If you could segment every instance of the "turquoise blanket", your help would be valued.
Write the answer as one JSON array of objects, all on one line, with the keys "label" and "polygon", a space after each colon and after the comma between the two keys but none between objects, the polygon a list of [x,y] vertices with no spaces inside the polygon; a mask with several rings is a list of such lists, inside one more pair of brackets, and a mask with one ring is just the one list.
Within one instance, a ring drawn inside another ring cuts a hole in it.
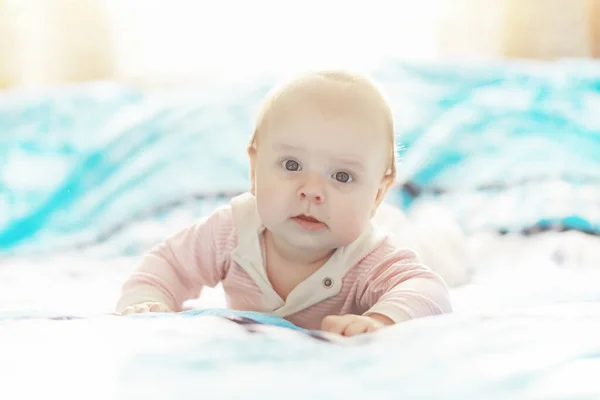
[{"label": "turquoise blanket", "polygon": [[[77,85],[33,95],[19,92],[0,93],[0,253],[14,254],[84,248],[113,240],[110,254],[139,254],[149,246],[127,230],[142,220],[163,221],[182,211],[190,220],[209,213],[215,205],[248,188],[248,169],[244,148],[251,132],[253,115],[261,99],[276,79],[265,78],[238,85],[215,84],[168,92],[140,91],[110,83]],[[389,96],[397,121],[397,135],[400,145],[400,183],[388,200],[409,209],[419,202],[436,201],[448,207],[467,231],[496,230],[512,232],[533,232],[547,228],[576,229],[597,235],[600,229],[600,118],[597,112],[600,102],[600,69],[596,63],[448,65],[391,62],[372,72]]]}]

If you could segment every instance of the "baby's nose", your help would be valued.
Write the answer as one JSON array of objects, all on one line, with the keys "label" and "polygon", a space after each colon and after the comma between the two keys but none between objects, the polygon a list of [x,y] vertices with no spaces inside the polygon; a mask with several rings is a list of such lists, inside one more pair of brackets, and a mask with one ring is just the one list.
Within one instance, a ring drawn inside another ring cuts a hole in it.
[{"label": "baby's nose", "polygon": [[320,194],[314,193],[310,191],[302,191],[300,194],[300,198],[303,199],[308,199],[308,200],[316,203],[319,204],[323,202],[323,196]]},{"label": "baby's nose", "polygon": [[317,176],[310,176],[304,183],[300,188],[299,193],[300,199],[304,200],[308,200],[317,204],[323,203],[324,199],[324,184],[321,177]]}]

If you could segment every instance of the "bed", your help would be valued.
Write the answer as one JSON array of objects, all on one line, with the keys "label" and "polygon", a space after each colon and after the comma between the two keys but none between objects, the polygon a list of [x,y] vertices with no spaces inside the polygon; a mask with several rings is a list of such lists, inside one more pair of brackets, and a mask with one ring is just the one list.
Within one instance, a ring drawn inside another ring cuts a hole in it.
[{"label": "bed", "polygon": [[170,233],[203,216],[247,187],[248,170],[244,150],[258,102],[278,77],[265,76],[234,85],[216,82],[176,89],[142,90],[111,82],[77,84],[43,92],[5,91],[0,97],[0,398],[178,399],[207,398],[325,398],[562,399],[600,399],[600,116],[600,71],[598,63],[578,60],[549,63],[413,63],[391,59],[371,71],[392,101],[402,148],[398,183],[387,200],[408,212],[430,204],[446,209],[460,225],[468,242],[470,281],[450,288],[455,313],[412,321],[367,336],[347,339],[318,332],[307,332],[265,315],[227,312],[219,288],[206,290],[198,302],[180,315],[111,316],[121,284],[144,251]]}]

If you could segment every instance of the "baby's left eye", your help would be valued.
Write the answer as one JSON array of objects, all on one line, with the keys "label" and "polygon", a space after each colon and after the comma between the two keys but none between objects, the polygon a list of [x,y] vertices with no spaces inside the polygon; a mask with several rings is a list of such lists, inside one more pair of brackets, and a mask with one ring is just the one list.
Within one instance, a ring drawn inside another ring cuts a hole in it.
[{"label": "baby's left eye", "polygon": [[341,183],[348,183],[352,181],[352,177],[349,173],[341,171],[334,174],[333,173],[333,178],[337,181]]}]

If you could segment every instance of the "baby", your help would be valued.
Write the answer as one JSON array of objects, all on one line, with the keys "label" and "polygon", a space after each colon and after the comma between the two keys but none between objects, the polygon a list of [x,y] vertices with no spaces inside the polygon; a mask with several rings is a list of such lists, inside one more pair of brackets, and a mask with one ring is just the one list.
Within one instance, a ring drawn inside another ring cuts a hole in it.
[{"label": "baby", "polygon": [[117,309],[120,314],[147,312],[178,312],[186,300],[197,298],[204,286],[214,287],[221,282],[229,308],[268,313],[282,317],[302,328],[322,330],[348,336],[372,332],[382,327],[411,319],[450,312],[451,308],[447,286],[439,276],[420,264],[413,251],[396,246],[386,231],[373,221],[377,210],[395,179],[395,143],[392,113],[381,93],[367,78],[357,74],[340,71],[323,71],[299,76],[271,93],[263,105],[249,147],[251,191],[239,196],[201,221],[173,235],[146,255],[133,275],[124,285]]}]

